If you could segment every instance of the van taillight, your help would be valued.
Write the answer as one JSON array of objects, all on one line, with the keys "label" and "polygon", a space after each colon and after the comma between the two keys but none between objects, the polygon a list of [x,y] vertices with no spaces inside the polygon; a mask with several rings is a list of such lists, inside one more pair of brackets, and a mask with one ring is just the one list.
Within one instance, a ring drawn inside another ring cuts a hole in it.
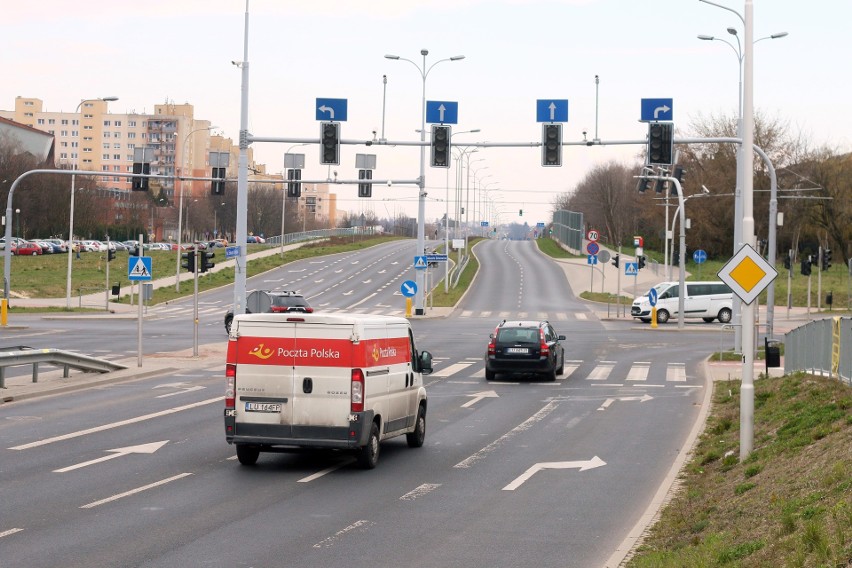
[{"label": "van taillight", "polygon": [[549,348],[545,338],[544,331],[540,329],[540,355],[545,356],[549,355]]},{"label": "van taillight", "polygon": [[236,364],[226,364],[226,380],[225,405],[226,409],[235,409],[235,393],[236,371]]},{"label": "van taillight", "polygon": [[351,412],[363,412],[364,408],[364,375],[362,369],[352,369],[351,376]]}]

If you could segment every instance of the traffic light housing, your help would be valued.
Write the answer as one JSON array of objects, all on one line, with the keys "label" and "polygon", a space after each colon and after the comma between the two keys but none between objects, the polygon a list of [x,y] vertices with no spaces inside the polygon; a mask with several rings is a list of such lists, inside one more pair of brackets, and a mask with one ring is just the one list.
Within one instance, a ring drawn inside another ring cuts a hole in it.
[{"label": "traffic light housing", "polygon": [[641,255],[637,257],[638,265],[638,269],[641,269],[645,267],[646,263],[646,257],[643,255]]},{"label": "traffic light housing", "polygon": [[288,181],[287,186],[287,196],[293,198],[297,198],[301,196],[301,169],[287,169],[287,176]]},{"label": "traffic light housing", "polygon": [[214,167],[212,170],[212,177],[214,178],[211,184],[211,194],[221,196],[225,194],[225,186],[226,168]]},{"label": "traffic light housing", "polygon": [[451,144],[451,127],[442,125],[433,125],[431,135],[431,158],[430,163],[431,167],[450,168]]},{"label": "traffic light housing", "polygon": [[644,177],[640,177],[638,181],[637,188],[638,193],[644,193],[652,187],[653,181]]},{"label": "traffic light housing", "polygon": [[673,123],[655,122],[649,123],[648,146],[648,163],[654,165],[671,165],[673,161]]},{"label": "traffic light housing", "polygon": [[[149,188],[149,178],[134,177],[132,180],[132,191],[147,191]],[[132,169],[132,174],[139,174],[150,175],[150,163],[134,162]]]},{"label": "traffic light housing", "polygon": [[809,255],[801,261],[801,274],[805,276],[811,276],[811,260]]},{"label": "traffic light housing", "polygon": [[200,261],[199,272],[206,272],[214,267],[215,263],[211,259],[215,257],[215,253],[207,251],[199,251]]},{"label": "traffic light housing", "polygon": [[562,165],[562,124],[557,123],[543,124],[542,135],[542,166],[549,167],[558,167]]},{"label": "traffic light housing", "polygon": [[137,257],[141,256],[140,245],[136,244],[129,252],[129,255],[132,256]]},{"label": "traffic light housing", "polygon": [[831,266],[831,257],[832,257],[830,249],[824,249],[822,252],[822,263],[821,268],[823,271],[828,270]]},{"label": "traffic light housing", "polygon": [[784,259],[784,268],[788,270],[790,270],[791,266],[791,258],[789,253],[788,252]]},{"label": "traffic light housing", "polygon": [[617,269],[620,265],[620,256],[621,255],[617,254],[613,257],[612,264],[612,265],[616,267]]},{"label": "traffic light housing", "polygon": [[[660,194],[665,192],[666,185],[670,184],[667,180],[659,179],[655,180],[655,184],[654,189],[656,194]],[[676,190],[675,193],[676,195]]]},{"label": "traffic light housing", "polygon": [[322,122],[320,125],[320,163],[324,165],[339,165],[340,161],[340,123],[334,122]]},{"label": "traffic light housing", "polygon": [[189,272],[194,274],[196,271],[196,250],[191,251],[186,253],[182,253],[182,262],[181,266]]},{"label": "traffic light housing", "polygon": [[[358,183],[358,197],[369,198],[372,196],[372,183]],[[361,169],[358,174],[359,180],[372,180],[372,170],[367,170]]]},{"label": "traffic light housing", "polygon": [[[676,165],[674,169],[672,176],[673,177],[678,180],[682,188],[683,178],[686,171],[682,166]],[[670,183],[670,195],[677,196],[678,194],[676,185],[674,183]]]},{"label": "traffic light housing", "polygon": [[519,216],[522,216],[523,214],[523,209],[520,209],[519,212]]},{"label": "traffic light housing", "polygon": [[107,253],[107,258],[108,262],[113,260],[115,257],[115,250],[108,248]]}]

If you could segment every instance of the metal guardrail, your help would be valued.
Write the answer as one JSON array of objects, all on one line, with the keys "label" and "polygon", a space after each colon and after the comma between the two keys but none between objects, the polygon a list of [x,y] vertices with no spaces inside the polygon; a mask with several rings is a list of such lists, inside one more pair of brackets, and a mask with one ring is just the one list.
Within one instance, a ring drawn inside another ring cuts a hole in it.
[{"label": "metal guardrail", "polygon": [[3,348],[0,352],[0,388],[5,388],[5,376],[6,368],[11,366],[32,365],[32,383],[38,382],[39,369],[40,364],[47,364],[63,368],[63,377],[67,379],[70,375],[70,368],[86,372],[95,372],[104,373],[128,368],[126,366],[99,358],[83,355],[77,353],[55,349],[33,349],[22,345],[10,348]]},{"label": "metal guardrail", "polygon": [[[346,228],[320,229],[302,232],[288,233],[283,236],[284,241],[283,244],[286,245],[309,240],[328,238],[334,236],[345,236],[368,235],[376,234],[372,227],[351,227]],[[282,245],[282,235],[277,235],[265,238],[265,244],[270,245]]]},{"label": "metal guardrail", "polygon": [[784,363],[785,374],[797,371],[805,371],[810,373],[835,377],[852,386],[852,317],[834,317],[814,320],[785,334]]}]

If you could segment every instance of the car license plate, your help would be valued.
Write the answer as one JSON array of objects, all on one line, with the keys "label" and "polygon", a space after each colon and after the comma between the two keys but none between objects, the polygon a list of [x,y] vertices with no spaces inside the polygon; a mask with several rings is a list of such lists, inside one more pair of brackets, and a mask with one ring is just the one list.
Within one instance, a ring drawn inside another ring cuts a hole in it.
[{"label": "car license plate", "polygon": [[510,348],[506,348],[506,353],[513,354],[526,354],[530,353],[528,348],[516,347],[508,347]]},{"label": "car license plate", "polygon": [[281,403],[271,403],[249,402],[245,402],[245,411],[250,412],[281,413]]}]

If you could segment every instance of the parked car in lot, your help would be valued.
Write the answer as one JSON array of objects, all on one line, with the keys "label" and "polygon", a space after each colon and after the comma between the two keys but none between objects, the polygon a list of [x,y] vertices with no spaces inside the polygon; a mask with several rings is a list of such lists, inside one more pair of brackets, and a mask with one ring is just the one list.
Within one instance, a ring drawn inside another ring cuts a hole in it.
[{"label": "parked car in lot", "polygon": [[548,321],[509,321],[503,320],[491,335],[485,358],[485,380],[494,380],[497,374],[515,375],[520,374],[543,375],[546,379],[552,381],[564,371],[564,348],[560,342],[566,339],[564,335],[559,335]]},{"label": "parked car in lot", "polygon": [[12,254],[20,256],[34,256],[43,254],[42,247],[34,242],[19,240],[12,250]]},{"label": "parked car in lot", "polygon": [[[248,294],[246,302],[246,313],[313,313],[313,309],[301,294],[294,291],[283,291],[255,290]],[[230,333],[231,326],[234,316],[232,307],[226,312],[224,323],[226,332]]]},{"label": "parked car in lot", "polygon": [[106,244],[100,241],[96,240],[83,240],[82,243],[84,248],[82,250],[86,252],[106,252],[107,248]]},{"label": "parked car in lot", "polygon": [[46,239],[44,240],[54,246],[54,253],[64,253],[68,252],[67,242],[61,239]]}]

